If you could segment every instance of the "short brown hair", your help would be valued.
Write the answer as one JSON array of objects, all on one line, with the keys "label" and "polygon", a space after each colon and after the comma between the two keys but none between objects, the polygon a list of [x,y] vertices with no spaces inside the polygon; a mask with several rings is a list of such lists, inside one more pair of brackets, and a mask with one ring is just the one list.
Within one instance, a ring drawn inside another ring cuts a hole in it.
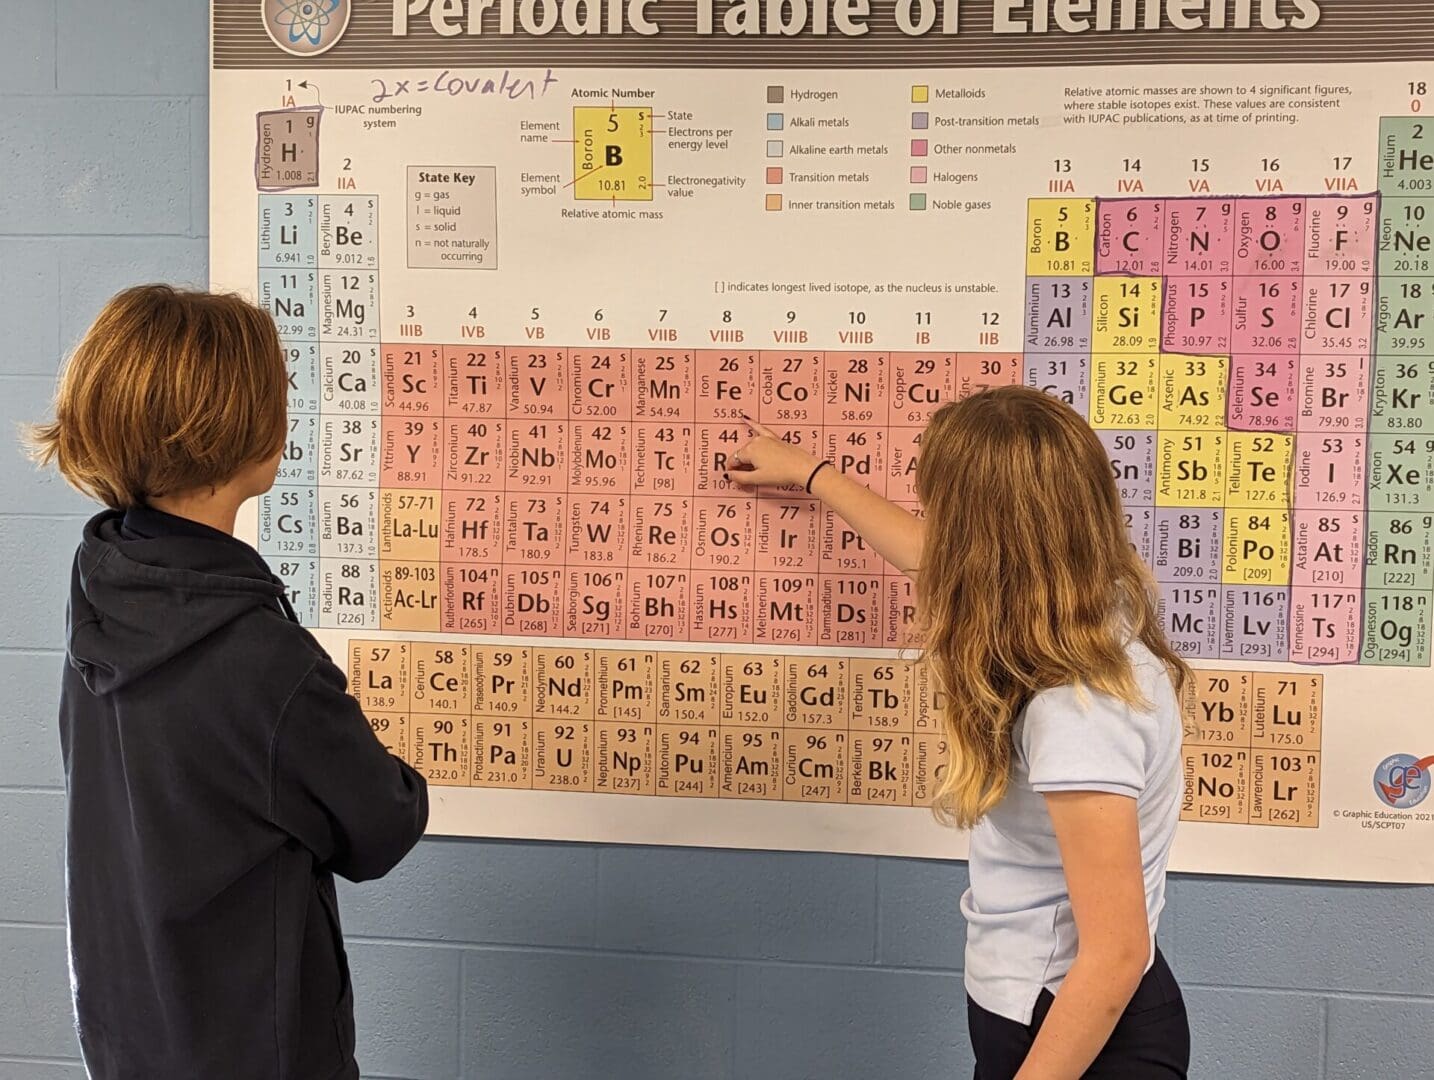
[{"label": "short brown hair", "polygon": [[66,364],[56,395],[54,421],[31,428],[29,439],[34,457],[42,466],[54,462],[69,484],[119,510],[149,499],[224,483],[247,464],[273,457],[285,443],[287,424],[287,377],[282,347],[271,315],[238,296],[182,290],[165,285],[143,285],[123,291],[107,304]]}]

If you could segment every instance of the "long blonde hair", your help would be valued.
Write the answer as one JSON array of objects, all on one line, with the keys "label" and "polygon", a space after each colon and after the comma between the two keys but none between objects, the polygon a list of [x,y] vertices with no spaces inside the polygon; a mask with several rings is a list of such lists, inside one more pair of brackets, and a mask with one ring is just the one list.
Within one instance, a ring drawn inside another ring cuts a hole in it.
[{"label": "long blonde hair", "polygon": [[937,410],[923,436],[915,484],[926,513],[925,545],[917,584],[923,655],[945,697],[942,709],[950,756],[935,797],[935,812],[947,823],[970,828],[1004,797],[1010,778],[1013,724],[1029,697],[1043,689],[1070,684],[1107,694],[1138,707],[1145,705],[1125,648],[1131,637],[1139,640],[1166,665],[1178,689],[1189,670],[1171,649],[1159,624],[1153,577],[1132,547],[1108,455],[1094,432],[1072,409],[1050,395],[1024,386],[989,390]]}]

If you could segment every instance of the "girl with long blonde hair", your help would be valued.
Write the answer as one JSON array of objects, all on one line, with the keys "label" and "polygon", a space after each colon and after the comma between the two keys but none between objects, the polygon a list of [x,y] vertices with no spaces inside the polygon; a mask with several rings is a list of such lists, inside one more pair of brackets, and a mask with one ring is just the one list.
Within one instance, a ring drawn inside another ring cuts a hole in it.
[{"label": "girl with long blonde hair", "polygon": [[1131,545],[1108,456],[1092,429],[1067,405],[1035,389],[1007,386],[941,407],[922,436],[915,486],[925,516],[916,517],[760,426],[729,464],[728,477],[742,486],[803,487],[848,522],[879,554],[915,580],[923,658],[938,682],[949,757],[934,805],[941,820],[970,830],[970,887],[960,903],[968,925],[965,975],[977,1080],[1164,1080],[1187,1076],[1190,1035],[1183,998],[1154,941],[1182,789],[1178,690],[1189,673],[1161,632],[1151,576]]}]

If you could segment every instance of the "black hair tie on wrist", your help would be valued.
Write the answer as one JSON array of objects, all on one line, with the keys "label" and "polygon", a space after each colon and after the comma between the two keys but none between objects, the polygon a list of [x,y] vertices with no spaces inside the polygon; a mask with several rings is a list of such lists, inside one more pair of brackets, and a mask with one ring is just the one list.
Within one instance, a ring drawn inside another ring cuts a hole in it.
[{"label": "black hair tie on wrist", "polygon": [[823,468],[831,466],[832,462],[824,460],[817,465],[809,476],[805,486],[805,490],[807,494],[812,494],[812,485],[816,477]]}]

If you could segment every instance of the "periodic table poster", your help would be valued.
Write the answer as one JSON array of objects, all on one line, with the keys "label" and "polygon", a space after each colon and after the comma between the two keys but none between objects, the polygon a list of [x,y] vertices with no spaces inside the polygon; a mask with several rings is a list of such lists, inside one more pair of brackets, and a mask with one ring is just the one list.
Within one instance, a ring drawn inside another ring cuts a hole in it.
[{"label": "periodic table poster", "polygon": [[246,509],[242,529],[286,582],[296,611],[343,667],[379,738],[429,778],[436,833],[962,857],[965,837],[936,824],[928,807],[946,760],[939,696],[912,637],[913,589],[844,523],[800,491],[742,492],[722,476],[751,416],[912,510],[922,429],[935,407],[987,387],[1025,382],[1060,397],[1087,418],[1107,447],[1135,546],[1155,573],[1166,632],[1197,673],[1185,696],[1184,794],[1175,869],[1373,881],[1434,882],[1431,602],[1434,598],[1434,277],[1434,8],[1354,0],[214,0],[211,129],[212,284],[254,297],[276,316],[289,366],[290,435],[276,488]]}]

